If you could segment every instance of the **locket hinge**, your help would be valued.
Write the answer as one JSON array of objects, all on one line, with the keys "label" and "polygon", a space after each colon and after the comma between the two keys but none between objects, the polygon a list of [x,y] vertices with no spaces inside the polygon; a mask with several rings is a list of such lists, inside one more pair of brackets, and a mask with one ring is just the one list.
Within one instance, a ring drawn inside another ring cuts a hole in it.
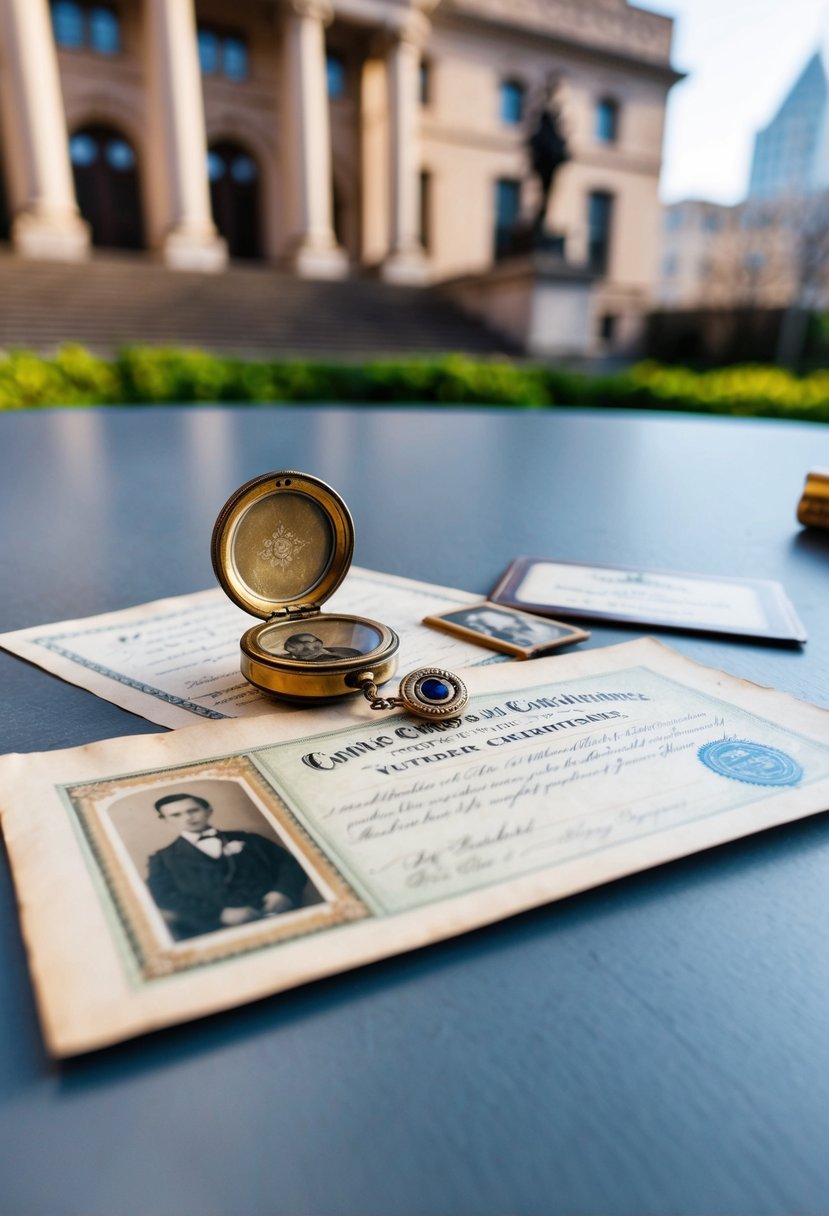
[{"label": "locket hinge", "polygon": [[296,620],[304,620],[315,616],[320,613],[320,606],[317,602],[312,604],[296,605],[289,605],[272,613],[268,620],[273,621]]}]

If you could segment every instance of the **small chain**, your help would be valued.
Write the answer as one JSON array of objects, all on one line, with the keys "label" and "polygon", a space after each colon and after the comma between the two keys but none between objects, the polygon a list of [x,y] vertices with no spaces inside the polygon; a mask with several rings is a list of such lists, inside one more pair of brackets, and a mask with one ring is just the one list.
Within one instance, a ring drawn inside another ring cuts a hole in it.
[{"label": "small chain", "polygon": [[360,682],[360,687],[363,694],[373,710],[382,711],[402,707],[404,703],[401,697],[382,697],[378,695],[378,689],[376,683],[371,679],[366,679]]}]

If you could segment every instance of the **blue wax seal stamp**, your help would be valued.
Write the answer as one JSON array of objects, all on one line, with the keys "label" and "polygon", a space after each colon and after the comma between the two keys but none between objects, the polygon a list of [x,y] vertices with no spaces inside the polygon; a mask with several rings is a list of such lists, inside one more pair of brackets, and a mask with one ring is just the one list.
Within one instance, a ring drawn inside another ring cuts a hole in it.
[{"label": "blue wax seal stamp", "polygon": [[748,740],[724,738],[700,746],[697,754],[702,763],[713,772],[730,779],[765,787],[779,787],[796,785],[803,778],[803,768],[786,753],[776,748]]}]

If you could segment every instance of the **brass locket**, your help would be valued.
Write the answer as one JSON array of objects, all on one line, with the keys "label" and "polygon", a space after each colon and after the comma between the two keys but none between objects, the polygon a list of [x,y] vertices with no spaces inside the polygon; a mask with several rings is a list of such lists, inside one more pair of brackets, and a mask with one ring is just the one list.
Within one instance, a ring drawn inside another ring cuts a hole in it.
[{"label": "brass locket", "polygon": [[262,620],[241,637],[241,672],[252,684],[268,694],[297,703],[311,703],[362,693],[374,710],[404,709],[428,720],[457,717],[469,698],[461,678],[441,668],[421,668],[403,677],[397,696],[381,697],[377,689],[395,673],[399,638],[390,627],[366,617],[322,612],[321,606],[341,584],[352,562],[355,527],[345,502],[330,486],[309,474],[287,471],[264,474],[239,488],[221,510],[213,530],[211,554],[216,577],[232,602]]},{"label": "brass locket", "polygon": [[381,684],[394,675],[399,638],[390,627],[365,617],[322,612],[322,607],[345,578],[353,557],[354,525],[346,503],[328,484],[308,474],[286,471],[265,474],[242,485],[221,509],[213,531],[211,552],[214,570],[223,589],[236,604],[263,621],[247,631],[241,639],[241,671],[257,688],[283,699],[300,702],[320,701],[360,692],[365,683]]}]

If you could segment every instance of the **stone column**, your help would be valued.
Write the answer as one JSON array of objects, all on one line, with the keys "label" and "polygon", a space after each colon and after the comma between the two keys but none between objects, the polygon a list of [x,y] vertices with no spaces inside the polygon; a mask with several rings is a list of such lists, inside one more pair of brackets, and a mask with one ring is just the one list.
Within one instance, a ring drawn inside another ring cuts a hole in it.
[{"label": "stone column", "polygon": [[155,206],[155,243],[161,246],[166,263],[176,269],[215,271],[222,269],[227,261],[226,243],[218,235],[212,219],[206,157],[207,153],[204,110],[193,0],[143,0],[149,136],[147,146],[154,152],[148,163]]},{"label": "stone column", "polygon": [[81,220],[76,203],[57,60],[47,0],[0,0],[0,46],[2,50],[2,105],[12,238],[16,251],[27,257],[75,261],[86,257],[90,240],[88,226]]},{"label": "stone column", "polygon": [[412,284],[426,282],[428,268],[419,233],[419,178],[420,162],[418,133],[419,117],[419,72],[422,49],[429,30],[429,22],[420,12],[410,11],[404,24],[393,33],[386,55],[389,126],[389,211],[390,219],[389,252],[382,266],[382,278],[392,282]]},{"label": "stone column", "polygon": [[337,245],[332,222],[332,161],[324,27],[332,15],[327,0],[291,0],[286,7],[283,28],[283,119],[284,175],[288,192],[288,239],[285,251],[286,258],[298,275],[310,278],[342,278],[347,274],[348,264],[345,252]]}]

